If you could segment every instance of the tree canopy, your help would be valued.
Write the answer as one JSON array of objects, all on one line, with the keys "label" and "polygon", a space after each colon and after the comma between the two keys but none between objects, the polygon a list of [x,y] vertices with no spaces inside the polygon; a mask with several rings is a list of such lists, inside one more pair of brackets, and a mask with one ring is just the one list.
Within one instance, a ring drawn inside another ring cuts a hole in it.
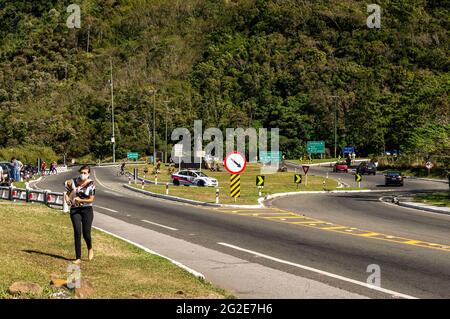
[{"label": "tree canopy", "polygon": [[111,155],[111,120],[110,59],[113,64],[117,153],[119,157],[130,151],[152,154],[153,106],[152,89],[156,89],[156,150],[164,150],[166,110],[163,101],[168,100],[168,131],[178,127],[192,128],[195,119],[202,119],[205,127],[253,127],[280,128],[280,148],[289,158],[300,156],[308,140],[324,140],[329,148],[333,146],[335,113],[337,120],[338,147],[355,146],[361,154],[376,153],[391,149],[413,152],[419,148],[437,153],[445,151],[444,142],[449,140],[450,43],[449,38],[449,8],[445,1],[406,0],[380,0],[382,24],[380,30],[366,27],[366,1],[230,0],[80,0],[82,26],[79,30],[66,27],[68,1],[45,0],[41,1],[0,0],[0,148],[32,144],[51,147],[56,154],[77,157],[92,153],[97,159]]}]

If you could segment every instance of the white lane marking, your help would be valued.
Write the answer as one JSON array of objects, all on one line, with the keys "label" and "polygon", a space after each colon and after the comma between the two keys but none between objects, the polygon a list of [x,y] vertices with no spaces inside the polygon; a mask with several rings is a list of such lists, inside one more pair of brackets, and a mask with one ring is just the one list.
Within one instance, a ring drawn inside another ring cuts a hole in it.
[{"label": "white lane marking", "polygon": [[418,298],[390,290],[375,286],[359,281],[331,273],[314,268],[298,264],[267,255],[250,250],[246,249],[233,245],[221,242],[218,242],[219,245],[225,246],[234,249],[252,254],[256,256],[261,257],[274,261],[292,266],[313,272],[333,278],[348,282],[365,287],[366,288],[378,291],[389,294],[393,296],[408,299],[418,299]]},{"label": "white lane marking", "polygon": [[146,220],[141,220],[141,221],[154,225],[165,228],[170,230],[177,231],[178,229],[167,226],[153,222]]},{"label": "white lane marking", "polygon": [[94,206],[97,208],[98,208],[113,212],[118,213],[118,211],[108,208],[97,205]]}]

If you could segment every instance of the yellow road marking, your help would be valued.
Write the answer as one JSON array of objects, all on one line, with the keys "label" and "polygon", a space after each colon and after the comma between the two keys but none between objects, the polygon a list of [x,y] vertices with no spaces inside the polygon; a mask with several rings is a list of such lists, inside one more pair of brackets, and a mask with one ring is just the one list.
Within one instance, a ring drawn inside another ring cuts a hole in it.
[{"label": "yellow road marking", "polygon": [[365,237],[369,237],[379,235],[381,234],[374,232],[370,232],[368,233],[360,234],[360,236]]},{"label": "yellow road marking", "polygon": [[347,227],[345,226],[334,226],[332,227],[324,227],[320,228],[323,230],[327,230],[342,229],[347,229]]},{"label": "yellow road marking", "polygon": [[[341,225],[337,225],[329,222],[315,219],[293,212],[272,207],[263,212],[253,209],[245,209],[232,210],[238,213],[231,213],[235,215],[246,216],[250,218],[255,217],[282,223],[312,228],[320,230],[335,232],[342,234],[361,237],[369,239],[386,241],[392,243],[407,245],[443,251],[450,252],[450,245],[425,242],[420,240],[409,239],[380,233]],[[221,210],[214,208],[202,208],[212,211],[230,214],[229,210]],[[279,216],[258,216],[261,215],[266,215],[268,214],[281,215]],[[292,221],[288,219],[305,219],[302,221]],[[324,225],[335,225],[330,227],[328,226],[324,227]],[[266,211],[268,210],[273,210],[272,213]],[[283,214],[288,216],[280,216]],[[280,213],[274,212],[279,211]]]},{"label": "yellow road marking", "polygon": [[284,218],[289,219],[302,219],[305,217],[301,217],[292,215],[287,215],[289,216],[267,216],[262,218],[271,219],[280,219]]}]

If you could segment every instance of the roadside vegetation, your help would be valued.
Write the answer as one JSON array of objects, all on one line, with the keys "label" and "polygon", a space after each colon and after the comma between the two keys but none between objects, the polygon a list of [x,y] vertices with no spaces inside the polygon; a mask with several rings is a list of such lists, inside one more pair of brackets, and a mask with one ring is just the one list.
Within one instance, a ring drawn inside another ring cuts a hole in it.
[{"label": "roadside vegetation", "polygon": [[437,206],[446,207],[450,207],[450,193],[448,192],[444,192],[440,193],[435,193],[431,194],[421,195],[414,197],[414,201],[430,205]]},{"label": "roadside vegetation", "polygon": [[[14,204],[0,200],[0,298],[13,298],[7,291],[14,282],[21,281],[36,283],[44,289],[41,295],[23,295],[19,298],[47,298],[59,290],[50,286],[51,277],[67,279],[67,268],[73,257],[73,232],[69,216],[42,205],[32,204]],[[88,281],[92,287],[90,298],[224,298],[232,296],[228,293],[196,278],[191,274],[160,257],[148,253],[130,244],[94,229],[93,238],[95,257],[90,263],[84,259],[88,252],[83,245],[83,260],[81,266],[81,278]],[[74,297],[73,291],[65,290],[70,297]]]},{"label": "roadside vegetation", "polygon": [[[61,159],[66,152],[69,159],[94,154],[85,160],[95,161],[111,155],[111,125],[110,58],[113,65],[116,124],[116,156],[121,159],[129,151],[150,155],[153,121],[156,121],[156,150],[164,150],[166,117],[169,133],[176,127],[192,128],[194,120],[201,119],[205,128],[263,127],[280,129],[280,149],[289,159],[305,156],[306,140],[324,140],[329,151],[334,143],[333,125],[336,113],[338,147],[353,146],[367,154],[378,154],[386,150],[399,149],[403,152],[431,154],[448,154],[449,132],[449,74],[450,60],[448,34],[449,5],[447,1],[379,1],[382,8],[382,29],[367,29],[367,2],[359,0],[335,1],[262,0],[154,0],[115,0],[80,0],[83,27],[73,30],[66,27],[68,1],[43,0],[39,1],[7,0],[0,7],[0,147],[10,148],[20,144],[49,146]],[[167,113],[163,102],[170,99]],[[156,117],[151,114],[154,106]]]}]

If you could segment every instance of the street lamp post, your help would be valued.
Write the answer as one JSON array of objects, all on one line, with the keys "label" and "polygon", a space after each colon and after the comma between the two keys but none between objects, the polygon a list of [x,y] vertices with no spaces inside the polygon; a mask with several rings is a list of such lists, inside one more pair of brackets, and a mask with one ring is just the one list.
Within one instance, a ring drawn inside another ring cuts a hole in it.
[{"label": "street lamp post", "polygon": [[156,128],[155,130],[156,124],[155,118],[156,116],[156,108],[155,110],[156,104],[156,94],[157,90],[156,89],[152,89],[151,88],[150,93],[153,94],[153,164],[157,163],[156,162]]},{"label": "street lamp post", "polygon": [[334,96],[330,96],[334,99],[335,103],[334,114],[334,158],[337,158],[337,108],[336,99],[340,98],[338,97],[340,96],[332,95]]},{"label": "street lamp post", "polygon": [[114,113],[114,97],[113,88],[114,90],[113,83],[112,62],[112,59],[110,59],[110,63],[111,77],[110,81],[111,91],[111,99],[112,117],[112,136],[111,141],[113,145],[113,163],[115,163],[115,132]]},{"label": "street lamp post", "polygon": [[165,156],[164,163],[167,163],[168,145],[167,137],[168,129],[167,121],[168,109],[168,104],[171,102],[168,100],[166,100],[164,101],[165,105],[165,140]]}]

